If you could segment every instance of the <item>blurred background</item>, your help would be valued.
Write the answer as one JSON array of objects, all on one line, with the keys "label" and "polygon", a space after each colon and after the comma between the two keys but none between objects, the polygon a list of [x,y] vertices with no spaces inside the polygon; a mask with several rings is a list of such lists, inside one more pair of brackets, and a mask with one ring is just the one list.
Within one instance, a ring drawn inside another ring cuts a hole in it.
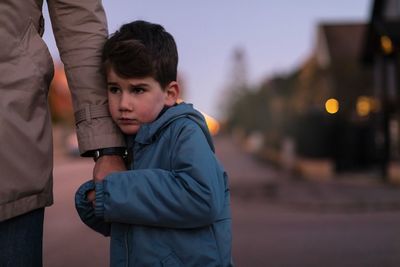
[{"label": "blurred background", "polygon": [[[312,0],[296,1],[280,0],[243,2],[238,0],[205,1],[189,3],[173,0],[167,2],[155,1],[103,0],[111,34],[123,24],[139,18],[161,24],[175,37],[180,55],[179,79],[183,87],[183,100],[192,103],[205,115],[216,144],[217,154],[230,175],[234,230],[233,257],[238,266],[400,266],[400,179],[399,106],[400,0],[332,0],[322,1]],[[55,193],[56,203],[46,214],[45,257],[47,266],[107,266],[107,240],[97,236],[81,225],[73,210],[73,194],[79,183],[91,177],[92,160],[79,158],[74,130],[73,114],[68,87],[52,34],[48,15],[45,13],[47,26],[44,38],[55,61],[55,75],[49,97],[53,116],[55,148]],[[59,248],[75,242],[81,235],[92,249],[84,251],[94,257],[82,257],[82,240],[78,246],[69,245],[69,252],[60,252]],[[85,262],[89,258],[96,261]]]}]

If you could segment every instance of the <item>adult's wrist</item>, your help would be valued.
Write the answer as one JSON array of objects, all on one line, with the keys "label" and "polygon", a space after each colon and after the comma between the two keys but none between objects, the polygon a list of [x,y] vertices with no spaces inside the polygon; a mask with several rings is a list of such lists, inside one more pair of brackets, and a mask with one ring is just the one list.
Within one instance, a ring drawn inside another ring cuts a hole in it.
[{"label": "adult's wrist", "polygon": [[124,159],[127,155],[127,151],[125,147],[110,147],[108,148],[103,148],[95,150],[92,153],[93,158],[95,162],[101,157],[106,155],[111,156],[111,155],[116,156],[120,156]]}]

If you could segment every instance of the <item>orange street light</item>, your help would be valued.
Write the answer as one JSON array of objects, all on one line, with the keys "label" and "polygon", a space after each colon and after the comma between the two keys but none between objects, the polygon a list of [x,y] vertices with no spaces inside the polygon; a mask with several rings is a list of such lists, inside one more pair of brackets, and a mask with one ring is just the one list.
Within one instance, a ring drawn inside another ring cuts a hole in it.
[{"label": "orange street light", "polygon": [[325,103],[325,107],[326,111],[330,114],[334,114],[338,112],[339,110],[339,104],[338,100],[337,100],[333,98],[329,98]]}]

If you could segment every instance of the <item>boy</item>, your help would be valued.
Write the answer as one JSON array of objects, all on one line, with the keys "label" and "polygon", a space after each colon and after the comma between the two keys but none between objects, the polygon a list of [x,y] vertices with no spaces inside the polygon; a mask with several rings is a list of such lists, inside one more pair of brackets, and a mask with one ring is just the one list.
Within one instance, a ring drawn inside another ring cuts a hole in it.
[{"label": "boy", "polygon": [[81,219],[93,229],[107,236],[111,234],[111,266],[231,266],[231,222],[228,177],[215,156],[211,138],[202,115],[188,104],[176,104],[179,94],[179,85],[176,81],[178,56],[174,39],[162,26],[142,21],[136,21],[122,26],[105,44],[103,52],[103,63],[107,75],[109,107],[112,118],[126,136],[128,147],[128,154],[132,155],[129,164],[129,170],[110,174],[104,180],[96,178],[82,185],[76,195],[76,206]]}]

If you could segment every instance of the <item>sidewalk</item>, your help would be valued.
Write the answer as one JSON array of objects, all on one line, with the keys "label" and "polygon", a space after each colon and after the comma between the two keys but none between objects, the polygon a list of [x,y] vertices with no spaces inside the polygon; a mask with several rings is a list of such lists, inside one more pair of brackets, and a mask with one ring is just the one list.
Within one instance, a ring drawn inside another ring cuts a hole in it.
[{"label": "sidewalk", "polygon": [[218,136],[216,144],[216,152],[229,175],[230,181],[230,186],[233,198],[237,197],[252,200],[269,202],[274,205],[278,205],[298,211],[339,212],[366,212],[389,211],[400,211],[400,187],[383,183],[377,178],[367,173],[365,175],[355,174],[345,174],[331,180],[325,181],[310,181],[292,177],[288,174],[271,166],[256,160],[250,155],[244,154],[238,146],[234,146],[229,138],[224,136]]}]

